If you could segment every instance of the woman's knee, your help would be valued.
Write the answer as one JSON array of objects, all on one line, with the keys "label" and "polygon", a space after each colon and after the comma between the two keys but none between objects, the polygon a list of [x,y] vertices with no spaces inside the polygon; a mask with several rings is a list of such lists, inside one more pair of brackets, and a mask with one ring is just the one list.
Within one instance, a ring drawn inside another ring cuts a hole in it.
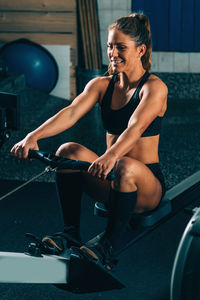
[{"label": "woman's knee", "polygon": [[67,142],[69,143],[62,144],[58,149],[56,153],[56,155],[63,157],[69,158],[69,159],[86,161],[91,162],[92,162],[99,157],[95,153],[84,146],[80,144],[72,142]]},{"label": "woman's knee", "polygon": [[78,159],[78,157],[80,153],[82,150],[81,151],[82,146],[80,144],[72,142],[68,142],[68,143],[63,144],[57,149],[56,154],[57,156],[66,157],[72,159]]},{"label": "woman's knee", "polygon": [[136,161],[130,158],[126,157],[122,157],[117,161],[115,166],[114,171],[116,175],[116,178],[113,184],[115,189],[126,192],[133,191],[137,190],[137,186],[136,184],[137,178],[137,174],[139,171]]}]

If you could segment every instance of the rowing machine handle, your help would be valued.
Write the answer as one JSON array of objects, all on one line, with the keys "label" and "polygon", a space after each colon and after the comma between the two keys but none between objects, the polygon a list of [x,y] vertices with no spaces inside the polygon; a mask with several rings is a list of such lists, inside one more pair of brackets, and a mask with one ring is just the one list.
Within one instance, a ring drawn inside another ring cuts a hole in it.
[{"label": "rowing machine handle", "polygon": [[[29,150],[28,157],[30,159],[37,159],[48,165],[53,168],[62,169],[80,170],[84,170],[87,171],[91,163],[85,161],[77,160],[73,160],[66,158],[59,157],[49,153],[37,150]],[[115,174],[111,171],[107,176],[107,180],[111,181],[115,179]]]}]

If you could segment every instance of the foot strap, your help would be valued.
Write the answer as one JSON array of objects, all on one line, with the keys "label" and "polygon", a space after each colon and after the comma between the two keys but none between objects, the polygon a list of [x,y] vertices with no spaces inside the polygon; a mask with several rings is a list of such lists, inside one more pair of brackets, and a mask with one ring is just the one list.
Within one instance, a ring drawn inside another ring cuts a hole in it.
[{"label": "foot strap", "polygon": [[51,247],[49,246],[37,237],[34,235],[30,233],[26,233],[25,236],[33,242],[28,245],[27,253],[31,255],[32,256],[41,256],[41,254],[51,254],[58,255],[60,253],[56,247]]},{"label": "foot strap", "polygon": [[58,251],[62,252],[68,248],[70,248],[73,244],[73,246],[80,247],[81,246],[81,242],[80,242],[71,235],[69,233],[63,232],[59,232],[52,235],[48,236],[47,236],[42,239],[42,242],[45,243],[51,247],[55,247],[59,250]]}]

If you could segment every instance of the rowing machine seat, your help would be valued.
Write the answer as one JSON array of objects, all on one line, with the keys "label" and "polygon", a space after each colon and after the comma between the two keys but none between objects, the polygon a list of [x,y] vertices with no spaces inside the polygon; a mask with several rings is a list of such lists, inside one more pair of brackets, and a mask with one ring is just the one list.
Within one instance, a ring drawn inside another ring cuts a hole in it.
[{"label": "rowing machine seat", "polygon": [[[136,222],[139,226],[148,227],[155,225],[157,223],[166,216],[171,213],[172,208],[171,203],[168,198],[168,193],[166,193],[166,194],[162,200],[159,205],[155,210],[147,212],[140,214],[134,214],[132,220],[132,222]],[[103,203],[99,202],[96,202],[94,208],[94,215],[102,217],[108,217],[109,213],[109,212]]]}]

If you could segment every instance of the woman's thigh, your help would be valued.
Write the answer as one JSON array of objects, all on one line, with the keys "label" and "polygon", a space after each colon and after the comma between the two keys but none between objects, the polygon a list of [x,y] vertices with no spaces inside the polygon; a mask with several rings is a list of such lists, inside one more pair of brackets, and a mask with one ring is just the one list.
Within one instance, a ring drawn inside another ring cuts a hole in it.
[{"label": "woman's thigh", "polygon": [[122,157],[116,164],[115,170],[117,175],[118,175],[115,182],[113,182],[113,187],[118,190],[124,192],[130,192],[137,191],[137,202],[135,212],[138,213],[142,213],[142,212],[154,209],[158,206],[162,197],[162,187],[159,180],[155,177],[151,170],[143,163],[135,159],[128,157]]},{"label": "woman's thigh", "polygon": [[162,197],[162,187],[160,182],[155,176],[149,168],[144,165],[144,169],[142,166],[142,171],[143,175],[139,178],[137,185],[137,201],[136,212],[140,213],[141,212],[152,210],[156,208],[159,204]]}]

